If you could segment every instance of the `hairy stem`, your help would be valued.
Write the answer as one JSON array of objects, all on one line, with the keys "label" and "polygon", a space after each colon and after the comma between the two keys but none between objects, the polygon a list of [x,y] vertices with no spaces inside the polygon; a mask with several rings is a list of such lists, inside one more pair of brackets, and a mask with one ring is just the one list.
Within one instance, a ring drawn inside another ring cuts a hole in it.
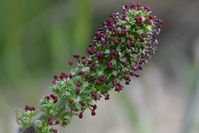
[{"label": "hairy stem", "polygon": [[30,126],[30,127],[24,130],[21,128],[18,129],[17,133],[37,133],[35,128],[32,126]]}]

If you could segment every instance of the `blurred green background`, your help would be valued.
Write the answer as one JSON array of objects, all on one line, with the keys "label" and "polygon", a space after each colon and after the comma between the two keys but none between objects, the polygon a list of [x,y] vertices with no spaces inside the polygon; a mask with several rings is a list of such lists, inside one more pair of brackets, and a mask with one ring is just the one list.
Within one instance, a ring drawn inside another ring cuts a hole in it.
[{"label": "blurred green background", "polygon": [[[133,82],[120,94],[112,92],[112,99],[108,102],[101,101],[99,106],[98,115],[93,118],[89,114],[82,120],[75,118],[69,126],[65,129],[60,128],[60,132],[73,133],[79,132],[88,133],[198,133],[199,131],[199,67],[199,19],[198,15],[199,11],[199,0],[170,0],[164,1],[152,0],[148,1],[144,0],[142,1],[134,1],[147,4],[152,8],[154,13],[164,21],[163,30],[159,38],[159,49],[154,57],[146,66],[139,79],[133,79]],[[27,104],[37,105],[39,98],[51,91],[47,88],[51,85],[52,76],[63,71],[69,71],[70,69],[67,62],[75,52],[86,54],[85,50],[91,40],[94,33],[98,27],[102,26],[103,21],[114,11],[119,11],[120,7],[131,1],[125,0],[37,0],[32,1],[28,0],[1,0],[0,3],[0,133],[15,133],[18,126],[15,121],[15,110]]]}]

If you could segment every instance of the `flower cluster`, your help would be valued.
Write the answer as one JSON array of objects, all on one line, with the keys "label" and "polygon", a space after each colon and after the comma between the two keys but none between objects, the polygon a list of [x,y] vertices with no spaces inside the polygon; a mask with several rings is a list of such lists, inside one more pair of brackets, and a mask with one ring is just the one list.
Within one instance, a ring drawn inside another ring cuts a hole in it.
[{"label": "flower cluster", "polygon": [[[143,69],[143,65],[147,63],[151,56],[157,49],[157,36],[160,32],[162,21],[153,15],[149,7],[138,4],[131,3],[122,7],[122,11],[119,13],[114,13],[103,23],[103,27],[99,28],[95,34],[93,40],[87,49],[88,56],[81,56],[77,54],[72,55],[74,59],[69,61],[68,63],[73,69],[68,73],[63,72],[59,75],[55,75],[52,82],[53,84],[52,88],[53,93],[48,96],[44,96],[40,101],[40,105],[38,110],[31,106],[27,106],[20,116],[18,114],[18,122],[25,128],[29,126],[34,126],[39,133],[55,133],[58,131],[53,128],[57,125],[67,126],[71,120],[72,116],[77,116],[81,119],[83,118],[83,114],[86,109],[90,110],[92,116],[96,115],[96,111],[97,107],[96,102],[102,98],[109,101],[109,92],[113,89],[118,92],[123,91],[123,83],[128,85],[131,81],[131,77],[139,77],[139,72]],[[26,119],[27,114],[31,116]]]}]

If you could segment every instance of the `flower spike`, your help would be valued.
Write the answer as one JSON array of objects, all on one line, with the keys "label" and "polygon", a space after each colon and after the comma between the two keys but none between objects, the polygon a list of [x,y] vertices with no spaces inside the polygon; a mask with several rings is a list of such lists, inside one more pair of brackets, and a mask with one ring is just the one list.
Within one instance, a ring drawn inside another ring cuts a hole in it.
[{"label": "flower spike", "polygon": [[102,98],[109,101],[109,93],[112,89],[120,93],[124,88],[123,83],[129,84],[131,80],[131,77],[139,77],[139,73],[143,70],[143,66],[148,62],[152,55],[157,49],[157,37],[162,27],[162,21],[154,15],[149,7],[139,4],[131,3],[122,7],[122,11],[119,13],[114,13],[103,23],[103,27],[99,28],[95,34],[94,38],[87,49],[88,56],[81,56],[78,54],[73,54],[73,59],[68,62],[73,68],[69,73],[62,73],[58,76],[54,76],[52,88],[53,93],[48,96],[41,98],[39,107],[37,108],[27,105],[24,110],[17,111],[17,122],[25,129],[30,127],[34,127],[38,133],[56,133],[55,125],[60,125],[65,126],[69,124],[73,116],[78,116],[81,120],[83,117],[83,113],[86,109],[90,109],[92,116],[95,116],[97,107],[96,102]]}]

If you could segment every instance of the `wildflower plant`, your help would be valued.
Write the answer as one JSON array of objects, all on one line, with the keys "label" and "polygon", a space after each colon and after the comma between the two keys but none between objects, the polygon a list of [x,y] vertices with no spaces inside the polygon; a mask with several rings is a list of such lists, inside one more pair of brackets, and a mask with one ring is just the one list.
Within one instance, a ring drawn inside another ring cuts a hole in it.
[{"label": "wildflower plant", "polygon": [[68,63],[72,68],[69,73],[62,72],[60,75],[55,75],[52,82],[53,84],[51,87],[52,93],[40,99],[39,107],[37,107],[26,105],[24,109],[17,110],[17,121],[21,126],[24,131],[32,126],[37,133],[57,133],[56,125],[67,126],[70,122],[73,116],[77,116],[82,120],[84,111],[88,108],[91,112],[91,116],[95,116],[97,107],[96,102],[101,99],[109,100],[109,94],[112,89],[120,93],[123,89],[123,84],[129,84],[131,80],[131,77],[139,77],[139,73],[143,70],[143,65],[147,63],[151,56],[157,49],[157,36],[160,32],[162,25],[162,21],[153,15],[149,7],[138,4],[130,3],[130,4],[123,6],[120,13],[114,13],[103,23],[103,27],[99,28],[95,34],[93,40],[87,49],[88,56],[81,56],[77,54],[72,55],[74,59],[69,61]]}]

